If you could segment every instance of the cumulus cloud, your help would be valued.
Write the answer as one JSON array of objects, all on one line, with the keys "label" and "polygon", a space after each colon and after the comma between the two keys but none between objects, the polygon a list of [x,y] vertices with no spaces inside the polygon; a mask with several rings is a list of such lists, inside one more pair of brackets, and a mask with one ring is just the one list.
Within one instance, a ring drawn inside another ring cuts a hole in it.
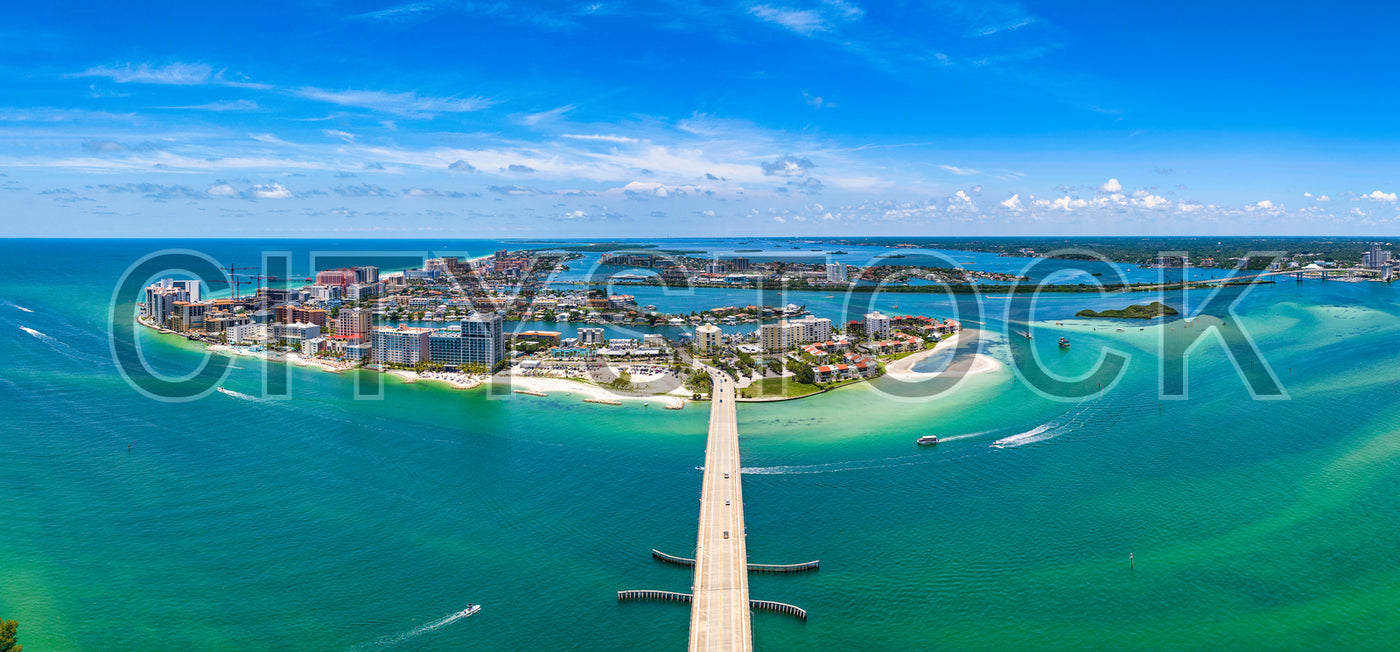
[{"label": "cumulus cloud", "polygon": [[760,163],[764,175],[792,177],[805,175],[809,170],[815,166],[811,161],[805,158],[799,158],[785,155],[774,161]]},{"label": "cumulus cloud", "polygon": [[1121,193],[1123,189],[1122,184],[1115,178],[1111,178],[1106,182],[1099,186],[1099,191],[1106,193]]},{"label": "cumulus cloud", "polygon": [[1259,201],[1255,205],[1256,207],[1262,209],[1270,209],[1274,207],[1274,203],[1267,199]]},{"label": "cumulus cloud", "polygon": [[279,183],[275,182],[268,184],[253,185],[249,192],[252,197],[258,199],[285,199],[293,197],[293,193],[288,189]]},{"label": "cumulus cloud", "polygon": [[1010,197],[999,204],[1009,210],[1015,211],[1019,211],[1023,209],[1023,205],[1019,197],[1019,194],[1014,194]]},{"label": "cumulus cloud", "polygon": [[1372,201],[1389,203],[1397,201],[1397,193],[1386,193],[1379,190],[1376,190],[1364,196],[1364,197]]},{"label": "cumulus cloud", "polygon": [[466,161],[461,159],[458,159],[449,165],[448,169],[452,171],[468,172],[477,170],[476,168]]},{"label": "cumulus cloud", "polygon": [[217,183],[207,188],[206,193],[212,197],[233,197],[238,195],[238,191],[233,186],[226,183]]}]

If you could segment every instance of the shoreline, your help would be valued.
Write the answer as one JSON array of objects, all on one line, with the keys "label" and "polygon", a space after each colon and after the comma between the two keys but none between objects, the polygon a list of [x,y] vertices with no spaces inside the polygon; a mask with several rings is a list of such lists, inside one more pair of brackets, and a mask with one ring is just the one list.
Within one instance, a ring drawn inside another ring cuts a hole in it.
[{"label": "shoreline", "polygon": [[[959,332],[930,349],[916,353],[886,365],[884,377],[907,382],[915,382],[938,377],[951,371],[950,369],[934,372],[922,372],[912,370],[916,364],[936,354],[941,353],[945,345],[955,345],[963,333]],[[1001,362],[984,353],[974,353],[971,366],[960,374],[964,376],[976,375],[994,372],[1003,366]]]}]

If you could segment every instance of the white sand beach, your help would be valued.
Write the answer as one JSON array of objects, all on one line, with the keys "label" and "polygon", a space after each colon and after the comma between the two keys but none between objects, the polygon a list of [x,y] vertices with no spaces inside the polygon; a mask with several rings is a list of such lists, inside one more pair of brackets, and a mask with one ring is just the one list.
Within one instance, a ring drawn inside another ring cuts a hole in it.
[{"label": "white sand beach", "polygon": [[[950,372],[946,370],[939,372],[917,372],[912,369],[917,363],[935,354],[940,354],[956,345],[961,332],[940,343],[934,348],[914,354],[888,364],[885,368],[885,375],[894,379],[914,382],[938,376]],[[976,353],[970,366],[963,375],[974,375],[994,372],[1002,367],[1002,363],[988,355],[981,353]]]}]

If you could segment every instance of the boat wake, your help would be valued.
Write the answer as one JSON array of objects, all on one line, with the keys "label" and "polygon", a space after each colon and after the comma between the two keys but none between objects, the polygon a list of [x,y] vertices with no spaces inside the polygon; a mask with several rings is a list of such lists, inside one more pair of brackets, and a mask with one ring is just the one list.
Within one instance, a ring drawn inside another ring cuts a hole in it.
[{"label": "boat wake", "polygon": [[1042,442],[1077,430],[1087,423],[1092,419],[1097,410],[1100,399],[1096,399],[1091,403],[1086,404],[1082,402],[1070,411],[1050,421],[1018,434],[1000,439],[989,445],[993,448],[1012,448]]},{"label": "boat wake", "polygon": [[21,330],[29,334],[45,344],[58,353],[75,360],[97,364],[111,365],[110,359],[83,352],[49,335],[35,329],[25,326],[18,326]]},{"label": "boat wake", "polygon": [[10,302],[6,302],[10,305],[24,312],[29,313],[33,313],[34,311],[25,307]]},{"label": "boat wake", "polygon": [[957,435],[938,438],[940,443],[964,439],[973,438],[995,432],[994,430],[986,430],[977,432]]},{"label": "boat wake", "polygon": [[481,605],[472,605],[462,610],[404,632],[384,636],[369,642],[363,643],[351,648],[353,651],[382,649],[394,646],[411,639],[436,630],[477,613],[481,609]]},{"label": "boat wake", "polygon": [[829,463],[824,464],[741,468],[741,473],[752,475],[783,475],[818,474],[857,471],[925,464],[929,464],[933,461],[946,462],[958,458],[944,455],[932,456],[925,454],[917,454],[879,459]]},{"label": "boat wake", "polygon": [[217,391],[231,397],[243,400],[254,401],[258,400],[257,397],[221,387],[216,387]]}]

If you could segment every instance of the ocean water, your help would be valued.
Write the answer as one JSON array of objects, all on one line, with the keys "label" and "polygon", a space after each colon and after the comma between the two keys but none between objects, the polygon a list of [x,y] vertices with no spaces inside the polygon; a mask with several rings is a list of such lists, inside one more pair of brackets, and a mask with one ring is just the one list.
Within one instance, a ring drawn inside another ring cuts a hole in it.
[{"label": "ocean water", "polygon": [[[650,548],[687,556],[693,548],[707,411],[583,404],[577,397],[508,397],[388,380],[383,400],[353,400],[354,376],[293,368],[291,400],[260,398],[261,363],[236,358],[220,393],[177,405],[144,398],[121,379],[108,351],[106,314],[117,276],[143,254],[173,245],[203,250],[228,265],[254,264],[259,251],[366,250],[364,243],[83,241],[0,241],[0,490],[0,617],[20,620],[20,642],[34,650],[227,649],[678,649],[685,645],[689,614],[685,605],[616,603],[616,590],[638,588],[689,591],[690,573],[651,560]],[[984,303],[990,354],[1007,362],[1011,345],[1031,346],[1049,368],[1068,377],[1088,371],[1107,347],[1131,355],[1124,378],[1102,395],[1066,403],[1042,398],[1004,366],[932,399],[898,399],[867,385],[794,402],[742,405],[739,412],[750,558],[767,564],[822,560],[816,574],[751,577],[751,594],[807,608],[809,621],[756,613],[753,638],[761,649],[1392,649],[1400,636],[1400,318],[1400,289],[1375,283],[1287,283],[1251,289],[1239,305],[1239,318],[1287,392],[1287,400],[1254,401],[1220,346],[1207,342],[1192,352],[1188,400],[1158,400],[1158,330],[1186,328],[1180,320],[1118,330],[1071,318],[1079,308],[1122,307],[1123,298],[1048,295],[1035,307],[993,296]],[[191,369],[205,354],[182,340],[144,334],[144,353],[161,369]],[[954,316],[942,295],[882,295],[869,304],[894,312]],[[642,299],[670,311],[753,300],[731,291]],[[843,316],[843,297],[810,292],[796,297],[822,316]],[[393,243],[387,248],[489,252],[500,243]],[[1002,321],[1034,319],[1034,341],[1001,340]],[[932,432],[945,440],[936,447],[916,447],[914,438]],[[485,605],[476,616],[456,617],[471,602]]]}]

